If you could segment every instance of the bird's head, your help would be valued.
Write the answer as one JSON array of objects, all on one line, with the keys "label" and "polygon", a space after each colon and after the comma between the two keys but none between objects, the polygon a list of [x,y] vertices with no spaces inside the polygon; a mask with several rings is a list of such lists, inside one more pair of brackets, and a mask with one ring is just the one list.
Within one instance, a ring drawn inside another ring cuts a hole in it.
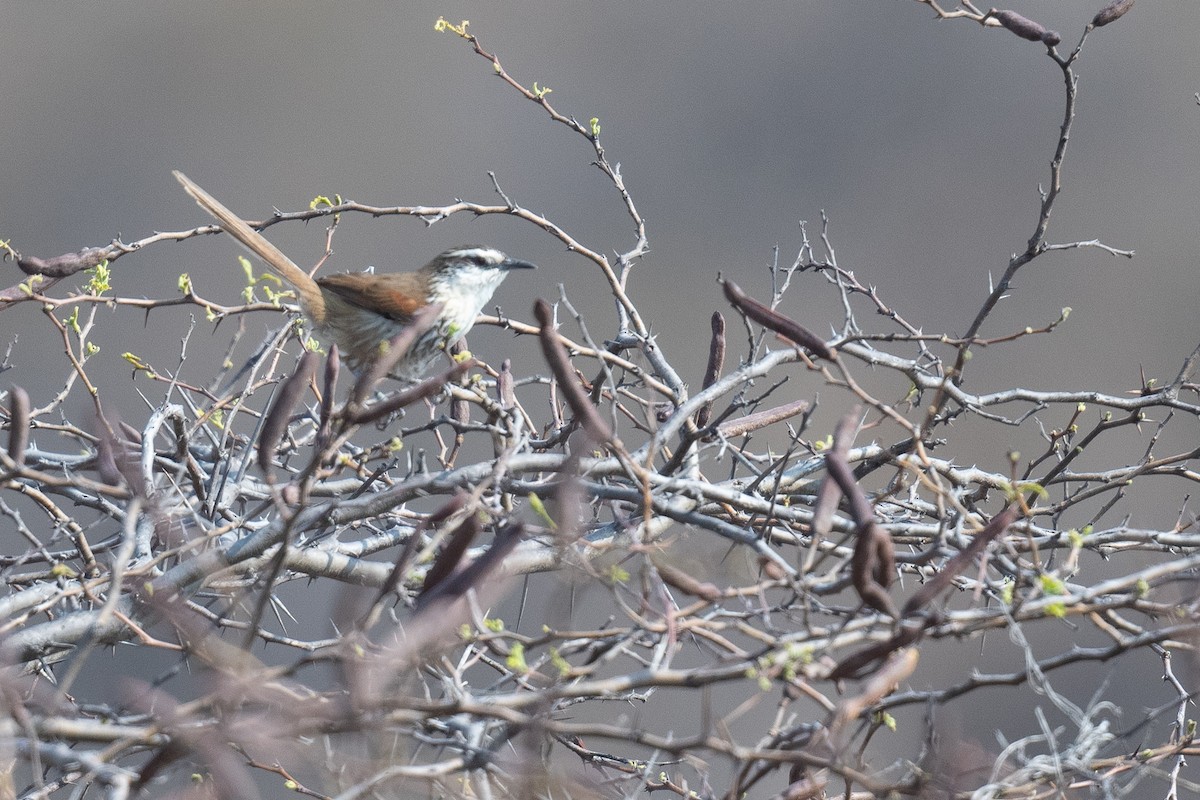
[{"label": "bird's head", "polygon": [[490,299],[493,293],[511,270],[537,268],[532,263],[510,257],[497,249],[480,246],[465,246],[448,250],[439,255],[423,268],[428,278],[430,299],[455,308],[455,316],[464,316],[473,319]]}]

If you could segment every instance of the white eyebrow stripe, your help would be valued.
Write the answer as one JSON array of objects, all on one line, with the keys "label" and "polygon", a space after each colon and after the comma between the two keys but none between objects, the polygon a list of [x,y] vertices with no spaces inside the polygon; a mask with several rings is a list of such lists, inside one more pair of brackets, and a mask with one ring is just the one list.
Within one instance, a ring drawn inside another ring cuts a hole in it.
[{"label": "white eyebrow stripe", "polygon": [[499,264],[508,258],[501,252],[492,248],[482,247],[470,247],[450,252],[450,256],[461,258],[478,259],[489,264]]}]

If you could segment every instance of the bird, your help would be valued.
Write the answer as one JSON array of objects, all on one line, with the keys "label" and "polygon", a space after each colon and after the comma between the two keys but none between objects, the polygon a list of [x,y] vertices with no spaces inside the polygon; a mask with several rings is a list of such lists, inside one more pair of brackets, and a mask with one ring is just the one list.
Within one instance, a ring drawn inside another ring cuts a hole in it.
[{"label": "bird", "polygon": [[435,304],[440,307],[434,325],[411,346],[408,352],[389,373],[403,383],[417,383],[441,353],[468,333],[494,292],[511,271],[537,268],[528,261],[512,258],[493,248],[475,245],[447,249],[417,271],[375,274],[368,272],[335,274],[313,279],[266,238],[180,171],[174,171],[174,176],[193,199],[218,222],[221,228],[262,260],[295,290],[302,310],[318,332],[337,344],[342,359],[357,376],[363,374],[383,352],[384,343],[405,329],[420,309]]}]

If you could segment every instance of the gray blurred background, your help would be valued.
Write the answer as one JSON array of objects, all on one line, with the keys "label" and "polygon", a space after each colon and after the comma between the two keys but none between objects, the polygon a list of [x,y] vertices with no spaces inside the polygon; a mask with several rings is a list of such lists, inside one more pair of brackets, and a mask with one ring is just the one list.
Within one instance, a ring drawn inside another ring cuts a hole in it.
[{"label": "gray blurred background", "polygon": [[[432,30],[437,16],[465,20],[519,81],[552,87],[551,101],[565,114],[601,120],[603,141],[647,219],[652,250],[631,285],[671,357],[698,382],[718,271],[733,275],[749,290],[763,292],[774,245],[789,262],[799,242],[797,222],[828,213],[840,264],[879,287],[885,299],[911,320],[953,333],[965,329],[989,282],[1030,235],[1062,111],[1062,79],[1039,45],[964,21],[938,21],[917,2],[606,3],[144,3],[5,3],[0,126],[0,235],[24,253],[44,256],[206,222],[169,176],[178,167],[248,218],[301,208],[317,193],[377,204],[441,204],[456,198],[493,202],[489,169],[517,203],[548,215],[586,244],[610,252],[629,248],[633,230],[582,142],[502,84],[460,38]],[[1001,384],[1133,387],[1138,366],[1167,379],[1193,343],[1196,198],[1200,3],[1141,3],[1117,25],[1095,32],[1082,56],[1080,109],[1050,241],[1099,238],[1139,254],[1132,262],[1089,250],[1047,257],[1025,275],[990,327],[992,333],[1047,323],[1069,304],[1075,313],[1059,335],[1005,348],[975,374]],[[330,270],[415,267],[447,245],[482,240],[541,263],[536,294],[564,283],[600,336],[611,334],[613,316],[596,273],[539,231],[510,219],[454,219],[427,229],[415,220],[350,218],[340,232]],[[227,242],[208,238],[125,258],[115,266],[118,292],[174,297],[179,272],[189,271],[205,295],[234,303],[243,284]],[[1017,3],[1017,8],[1075,42],[1100,0]],[[24,333],[9,380],[25,382],[46,326],[27,308],[0,319],[5,338]],[[840,319],[822,282],[812,279],[794,292],[787,309],[820,330]],[[104,327],[98,340],[118,370],[120,352],[168,344],[140,333],[138,325]],[[322,225],[271,232],[300,264],[314,264],[323,242]],[[507,311],[528,318],[530,287],[513,280],[496,297]],[[22,277],[9,263],[7,283]]]},{"label": "gray blurred background", "polygon": [[[962,21],[941,21],[914,0],[753,2],[426,3],[192,2],[6,2],[3,6],[0,136],[0,236],[26,255],[46,256],[208,222],[169,175],[180,168],[248,219],[304,207],[318,193],[383,205],[495,202],[488,170],[516,203],[545,214],[591,248],[611,253],[631,247],[633,228],[582,141],[501,83],[461,39],[433,31],[436,18],[464,19],[518,81],[552,87],[551,101],[564,114],[601,120],[603,143],[648,221],[651,250],[630,286],[668,355],[694,386],[704,371],[710,311],[724,307],[715,278],[722,272],[763,297],[775,245],[789,264],[800,242],[799,220],[808,220],[815,239],[825,209],[839,262],[925,331],[963,332],[1011,253],[1025,248],[1063,113],[1063,79],[1040,45]],[[1058,333],[976,353],[973,388],[1134,390],[1140,373],[1169,382],[1196,341],[1197,157],[1200,3],[1141,1],[1125,19],[1092,35],[1081,58],[1079,110],[1049,241],[1100,240],[1138,255],[1129,261],[1092,249],[1048,255],[1024,273],[984,333],[993,335],[1048,324],[1068,305],[1074,313]],[[414,219],[350,217],[341,224],[329,270],[413,268],[449,245],[482,241],[542,265],[534,280],[515,276],[495,296],[507,313],[527,320],[533,296],[556,297],[561,282],[598,339],[614,333],[612,303],[597,272],[545,234],[513,219],[457,217],[428,228]],[[201,319],[188,347],[194,376],[219,360],[231,329],[212,332],[198,312],[168,308],[144,318],[131,310],[101,313],[91,373],[112,379],[101,390],[118,404],[133,402],[125,350],[173,367],[188,313]],[[236,304],[243,284],[231,243],[211,237],[150,248],[113,264],[119,294],[176,297],[178,274],[187,271],[205,297]],[[41,404],[63,381],[61,347],[38,309],[28,304],[0,314],[1,347],[19,337],[3,380],[24,385]],[[1066,52],[1104,0],[1015,1],[1013,7],[1062,34]],[[801,276],[783,309],[821,332],[840,322],[840,307],[822,279]],[[314,264],[324,244],[324,225],[274,227],[269,235],[302,265]],[[982,431],[976,461],[993,469],[1003,461],[1011,430]],[[983,728],[1031,725],[1030,708],[1006,707],[1006,689]],[[472,334],[472,349],[494,360],[506,355],[512,339]],[[1158,665],[1124,660],[1115,675],[1143,685]],[[265,313],[246,320],[254,343],[281,320]],[[1164,496],[1157,524],[1169,524],[1181,504],[1182,492]],[[1109,667],[1088,667],[1079,686],[1084,700]],[[1014,649],[1003,649],[994,667],[1020,665]],[[6,262],[5,286],[25,277]]]}]

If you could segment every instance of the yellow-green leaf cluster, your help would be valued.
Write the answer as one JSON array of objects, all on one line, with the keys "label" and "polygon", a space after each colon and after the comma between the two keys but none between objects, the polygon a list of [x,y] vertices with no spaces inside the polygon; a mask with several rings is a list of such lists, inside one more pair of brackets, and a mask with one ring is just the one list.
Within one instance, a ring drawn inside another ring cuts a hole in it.
[{"label": "yellow-green leaf cluster", "polygon": [[467,27],[470,25],[469,20],[462,20],[459,25],[455,25],[449,22],[443,17],[439,16],[438,20],[435,23],[435,31],[440,32],[451,32],[461,37],[468,38]]},{"label": "yellow-green leaf cluster", "polygon": [[112,289],[111,280],[111,271],[108,266],[109,261],[105,260],[96,266],[85,271],[91,277],[85,289],[89,295],[98,296]]}]

